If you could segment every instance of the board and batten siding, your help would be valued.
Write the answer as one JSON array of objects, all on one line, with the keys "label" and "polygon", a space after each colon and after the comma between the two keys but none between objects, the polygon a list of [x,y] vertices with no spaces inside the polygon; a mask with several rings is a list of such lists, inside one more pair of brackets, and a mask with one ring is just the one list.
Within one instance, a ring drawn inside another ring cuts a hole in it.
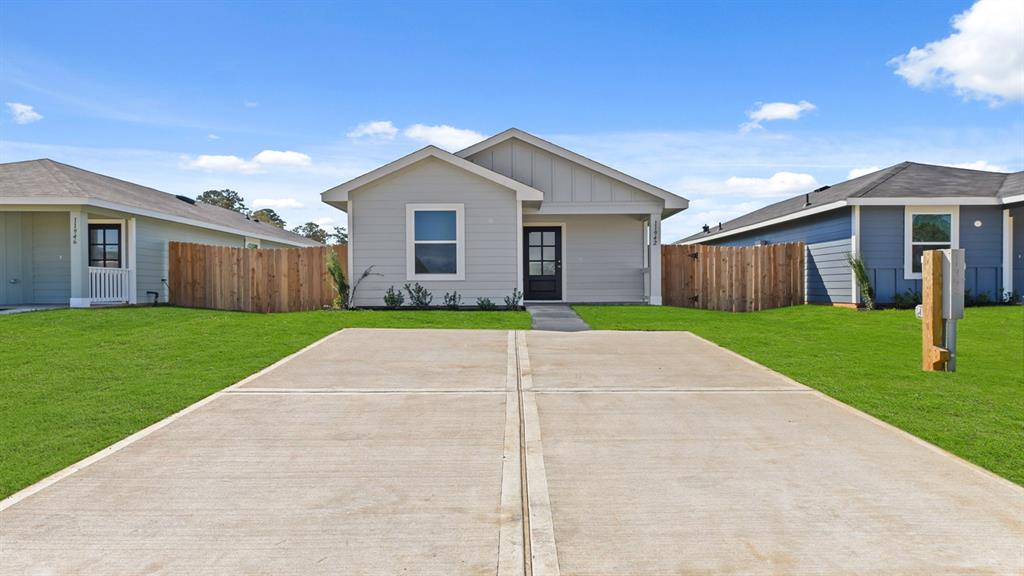
[{"label": "board and batten siding", "polygon": [[[921,293],[921,280],[904,278],[905,206],[862,206],[860,219],[861,241],[861,252],[875,292],[876,301],[882,304],[892,303],[896,295],[911,292]],[[965,249],[966,266],[965,288],[975,295],[986,294],[992,299],[998,298],[1002,290],[1002,208],[998,206],[974,206],[964,205],[959,208],[959,247]],[[982,222],[980,227],[975,226],[975,221]]]},{"label": "board and batten siding", "polygon": [[[0,212],[0,283],[0,304],[67,304],[70,294],[70,267],[69,254],[70,232],[67,212]],[[18,283],[12,284],[11,279],[16,279]]]},{"label": "board and batten siding", "polygon": [[643,191],[607,177],[584,166],[555,155],[515,138],[511,138],[469,156],[467,160],[544,192],[544,200],[539,211],[554,213],[569,206],[581,204],[595,208],[599,206],[622,213],[645,213],[660,212],[664,204],[663,200]]},{"label": "board and batten siding", "polygon": [[486,297],[499,304],[517,287],[516,245],[517,241],[516,200],[515,192],[471,173],[435,159],[427,159],[351,193],[349,201],[353,277],[357,279],[368,267],[373,266],[373,275],[362,280],[354,297],[356,306],[383,306],[384,292],[393,285],[396,290],[413,281],[407,280],[406,257],[406,203],[464,204],[465,280],[417,280],[433,293],[435,305],[440,304],[445,292],[458,291],[465,305],[475,305],[477,297]]},{"label": "board and batten siding", "polygon": [[807,248],[806,261],[806,294],[808,303],[853,303],[853,293],[851,269],[845,257],[852,251],[852,217],[850,208],[842,208],[805,218],[760,229],[706,243],[724,246],[746,246],[755,245],[763,241],[769,243],[804,242]]},{"label": "board and batten siding", "polygon": [[163,282],[168,276],[168,242],[173,241],[240,247],[244,246],[244,236],[146,217],[138,216],[136,220],[136,268],[137,302],[141,304],[152,302],[152,295],[146,293],[151,291],[159,293],[159,302],[167,302],[167,287]]},{"label": "board and batten siding", "polygon": [[550,215],[533,214],[522,217],[524,225],[561,223],[565,224],[563,241],[566,259],[563,263],[563,287],[565,300],[572,302],[591,302],[604,303],[613,302],[636,303],[645,301],[644,278],[644,261],[645,239],[643,222],[637,218],[625,215]]}]

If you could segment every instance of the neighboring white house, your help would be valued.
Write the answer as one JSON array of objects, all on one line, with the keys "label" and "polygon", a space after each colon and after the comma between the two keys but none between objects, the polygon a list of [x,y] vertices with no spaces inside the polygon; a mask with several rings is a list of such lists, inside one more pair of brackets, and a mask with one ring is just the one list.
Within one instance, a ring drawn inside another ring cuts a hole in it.
[{"label": "neighboring white house", "polygon": [[322,193],[323,201],[348,213],[349,236],[349,278],[358,278],[371,265],[375,274],[364,278],[354,299],[357,306],[380,306],[387,287],[419,282],[439,298],[445,292],[457,291],[468,305],[485,296],[498,303],[517,288],[530,301],[661,303],[660,221],[687,208],[688,200],[519,130],[510,129],[454,154],[429,146]]},{"label": "neighboring white house", "polygon": [[0,164],[0,306],[56,304],[84,307],[94,304],[139,303],[167,299],[168,241],[180,241],[217,245],[274,248],[320,245],[314,241],[276,227],[249,219],[245,215],[46,159]]}]

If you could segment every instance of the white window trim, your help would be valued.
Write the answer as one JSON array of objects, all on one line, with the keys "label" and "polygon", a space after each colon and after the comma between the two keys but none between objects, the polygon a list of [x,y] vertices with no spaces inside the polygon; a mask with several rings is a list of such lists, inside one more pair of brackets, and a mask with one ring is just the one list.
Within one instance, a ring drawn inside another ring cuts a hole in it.
[{"label": "white window trim", "polygon": [[[406,204],[406,228],[407,280],[418,281],[464,281],[466,272],[465,257],[464,212],[464,204],[414,203],[416,204]],[[415,241],[415,213],[419,211],[454,211],[456,215],[456,261],[457,272],[453,274],[416,274],[415,269],[415,244],[449,244],[451,241]]]},{"label": "white window trim", "polygon": [[912,272],[912,217],[917,214],[947,214],[951,216],[951,229],[950,248],[959,249],[959,205],[940,206],[908,205],[905,209],[904,236],[904,279],[922,279],[922,274]]}]

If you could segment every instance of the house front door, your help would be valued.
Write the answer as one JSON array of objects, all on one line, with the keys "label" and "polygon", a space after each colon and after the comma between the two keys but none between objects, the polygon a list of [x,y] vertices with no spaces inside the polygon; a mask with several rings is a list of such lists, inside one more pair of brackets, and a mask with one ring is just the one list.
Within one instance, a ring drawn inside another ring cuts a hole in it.
[{"label": "house front door", "polygon": [[524,244],[524,299],[529,300],[562,300],[562,229],[558,227],[526,227],[523,234]]}]

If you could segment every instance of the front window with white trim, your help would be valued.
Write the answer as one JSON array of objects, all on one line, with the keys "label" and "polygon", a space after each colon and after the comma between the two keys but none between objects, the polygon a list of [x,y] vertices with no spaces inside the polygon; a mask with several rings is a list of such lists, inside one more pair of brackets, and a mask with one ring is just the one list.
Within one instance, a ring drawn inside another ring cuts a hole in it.
[{"label": "front window with white trim", "polygon": [[920,279],[922,270],[922,256],[924,251],[958,248],[957,211],[956,207],[913,207],[907,206],[905,218],[905,279]]},{"label": "front window with white trim", "polygon": [[407,204],[407,277],[411,280],[464,280],[465,276],[463,229],[464,231],[463,216],[464,206],[460,204]]}]

